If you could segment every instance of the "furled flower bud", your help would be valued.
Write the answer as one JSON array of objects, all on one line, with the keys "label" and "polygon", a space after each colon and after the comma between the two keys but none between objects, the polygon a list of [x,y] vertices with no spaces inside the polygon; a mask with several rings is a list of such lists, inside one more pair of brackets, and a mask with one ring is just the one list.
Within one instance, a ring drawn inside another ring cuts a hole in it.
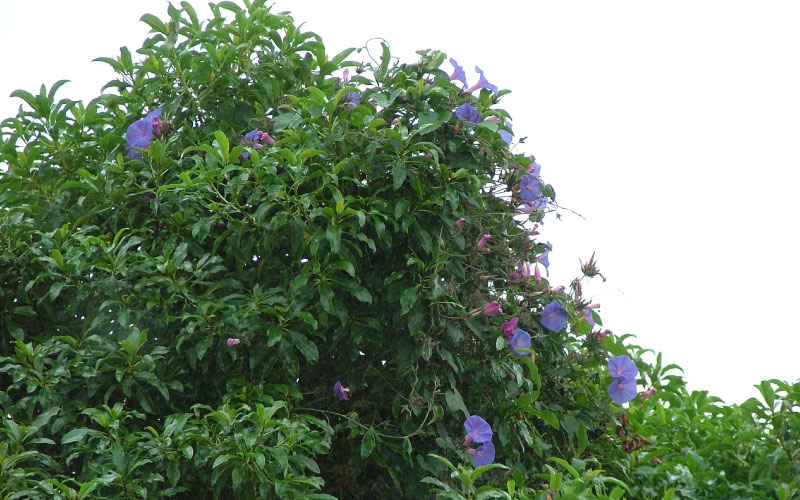
[{"label": "furled flower bud", "polygon": [[242,341],[238,338],[228,338],[226,342],[227,348],[231,348],[239,344]]}]

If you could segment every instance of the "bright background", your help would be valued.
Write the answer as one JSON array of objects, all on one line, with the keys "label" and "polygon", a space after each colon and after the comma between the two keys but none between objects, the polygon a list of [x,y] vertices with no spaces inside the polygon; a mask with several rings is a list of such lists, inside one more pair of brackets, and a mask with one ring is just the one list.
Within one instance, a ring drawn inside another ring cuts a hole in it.
[{"label": "bright background", "polygon": [[[402,2],[279,0],[274,10],[291,10],[295,20],[321,35],[331,54],[379,36],[389,41],[394,55],[413,63],[415,49],[442,49],[468,69],[479,64],[491,83],[514,91],[501,102],[512,114],[517,138],[528,137],[515,151],[536,154],[545,180],[556,188],[558,204],[583,215],[585,219],[563,209],[561,222],[549,215],[541,232],[553,244],[551,283],[566,285],[593,251],[608,281],[588,288],[601,307],[604,324],[618,334],[635,333],[640,344],[662,352],[665,361],[683,366],[691,389],[705,389],[731,403],[756,395],[752,385],[769,377],[795,381],[800,377],[799,303],[797,254],[800,115],[800,3],[794,1],[676,0],[655,3],[636,0],[495,2],[408,0]],[[138,49],[150,30],[138,17],[147,12],[166,18],[166,1],[52,0],[0,0],[0,117],[12,116],[21,101],[7,97],[17,87],[36,93],[38,86],[69,78],[59,96],[87,100],[99,94],[100,87],[114,76],[105,64],[90,62],[94,57],[118,55],[120,46]],[[197,1],[197,12],[204,18],[209,9]],[[470,85],[478,78],[468,71]]]}]

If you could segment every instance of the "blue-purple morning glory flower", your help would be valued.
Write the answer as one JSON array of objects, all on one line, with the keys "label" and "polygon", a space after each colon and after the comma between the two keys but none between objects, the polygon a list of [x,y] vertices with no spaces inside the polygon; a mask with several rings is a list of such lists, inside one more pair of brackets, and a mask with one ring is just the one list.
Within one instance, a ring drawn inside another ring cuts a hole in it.
[{"label": "blue-purple morning glory flower", "polygon": [[343,96],[343,100],[345,103],[345,107],[351,110],[360,105],[360,94],[357,92],[349,92]]},{"label": "blue-purple morning glory flower", "polygon": [[560,304],[555,300],[554,300],[545,306],[541,314],[540,324],[551,331],[556,332],[563,330],[567,323],[568,318],[566,312]]},{"label": "blue-purple morning glory flower", "polygon": [[466,76],[462,66],[457,63],[455,59],[451,58],[449,60],[451,64],[452,64],[454,68],[454,72],[450,76],[450,81],[456,80],[461,81],[466,89],[467,85]]},{"label": "blue-purple morning glory flower", "polygon": [[533,162],[530,166],[528,172],[530,174],[534,175],[538,177],[540,176],[541,166],[541,165],[535,162]]},{"label": "blue-purple morning glory flower", "polygon": [[479,443],[484,443],[492,440],[493,432],[489,424],[481,417],[477,415],[472,415],[465,420],[464,424],[467,434],[463,445],[468,446],[476,442]]},{"label": "blue-purple morning glory flower", "polygon": [[481,123],[481,118],[476,108],[470,104],[464,103],[456,109],[455,114],[460,120],[467,121],[474,123]]},{"label": "blue-purple morning glory flower", "polygon": [[343,387],[340,381],[337,381],[333,387],[333,391],[340,400],[349,400],[348,394],[350,389],[346,387]]},{"label": "blue-purple morning glory flower", "polygon": [[552,249],[552,245],[548,240],[547,245],[548,249],[542,255],[537,258],[538,262],[542,264],[546,270],[548,277],[549,275],[549,253]]},{"label": "blue-purple morning glory flower", "polygon": [[496,94],[498,93],[498,87],[488,82],[483,72],[479,67],[475,66],[475,69],[480,75],[479,81],[473,86],[466,90],[467,93],[471,93],[478,89],[485,88],[491,91]]},{"label": "blue-purple morning glory flower", "polygon": [[636,381],[634,378],[620,377],[614,377],[607,391],[609,395],[615,403],[620,405],[635,398],[637,393],[636,390]]},{"label": "blue-purple morning glory flower", "polygon": [[142,160],[143,158],[135,148],[147,149],[150,143],[154,138],[157,132],[160,132],[161,127],[160,116],[162,112],[162,108],[160,107],[149,113],[143,118],[135,122],[129,126],[126,132],[126,145],[128,149],[128,158]]},{"label": "blue-purple morning glory flower", "polygon": [[532,174],[525,174],[520,181],[520,196],[524,201],[533,202],[539,197],[542,185],[538,177]]},{"label": "blue-purple morning glory flower", "polygon": [[612,377],[617,378],[626,378],[635,379],[638,374],[638,368],[632,360],[628,356],[622,355],[620,356],[616,356],[609,359],[608,364],[609,371]]},{"label": "blue-purple morning glory flower", "polygon": [[514,333],[512,337],[509,341],[509,346],[514,353],[518,355],[525,356],[529,353],[523,351],[519,351],[520,348],[529,349],[531,348],[531,336],[525,331],[521,329],[515,329]]},{"label": "blue-purple morning glory flower", "polygon": [[591,326],[595,326],[595,321],[591,310],[589,309],[583,309],[583,317],[586,322]]},{"label": "blue-purple morning glory flower", "polygon": [[[497,131],[500,136],[506,144],[510,144],[513,139],[512,133],[503,129],[499,128]],[[504,124],[507,128],[512,129],[512,123],[509,121],[504,121]]]},{"label": "blue-purple morning glory flower", "polygon": [[475,449],[470,449],[469,452],[474,455],[475,460],[473,464],[477,467],[490,464],[494,462],[495,454],[495,448],[492,442],[488,441]]}]

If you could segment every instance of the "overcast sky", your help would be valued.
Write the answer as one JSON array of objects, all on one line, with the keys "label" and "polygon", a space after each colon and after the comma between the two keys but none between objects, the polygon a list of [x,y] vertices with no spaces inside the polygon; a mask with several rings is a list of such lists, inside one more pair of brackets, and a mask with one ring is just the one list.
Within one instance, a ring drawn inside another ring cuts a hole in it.
[{"label": "overcast sky", "polygon": [[[560,221],[549,215],[541,233],[555,245],[551,257],[551,283],[566,285],[578,272],[579,258],[586,259],[594,252],[607,281],[590,288],[606,326],[618,334],[635,333],[640,344],[662,352],[665,360],[683,366],[691,389],[705,389],[733,403],[757,394],[752,385],[769,377],[795,381],[800,377],[800,345],[797,238],[800,125],[800,1],[571,1],[483,2],[351,0],[347,2],[280,0],[274,9],[291,11],[296,21],[322,36],[331,54],[381,36],[404,61],[413,61],[415,49],[440,48],[468,69],[480,65],[490,82],[513,91],[500,104],[513,115],[517,138],[528,137],[515,151],[537,155],[544,179],[555,187],[559,204],[585,216],[585,220],[564,210]],[[166,19],[166,0],[110,1],[0,0],[0,117],[12,116],[21,101],[7,97],[17,87],[32,91],[61,79],[72,80],[59,94],[63,97],[91,99],[113,75],[105,64],[90,62],[96,57],[118,55],[120,46],[138,49],[150,29],[138,20],[145,11]],[[205,3],[195,2],[199,14],[206,15]],[[478,77],[469,71],[470,85]]]}]

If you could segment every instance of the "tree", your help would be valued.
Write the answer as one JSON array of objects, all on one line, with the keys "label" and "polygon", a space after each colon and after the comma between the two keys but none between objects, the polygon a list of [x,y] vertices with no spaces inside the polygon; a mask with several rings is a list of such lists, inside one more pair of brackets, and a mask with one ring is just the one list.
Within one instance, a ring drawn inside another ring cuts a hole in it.
[{"label": "tree", "polygon": [[[510,115],[498,105],[504,93],[484,78],[470,88],[456,61],[452,77],[442,69],[446,55],[427,49],[413,65],[393,61],[387,42],[376,61],[350,60],[353,49],[329,57],[318,35],[301,32],[287,14],[276,14],[257,2],[212,4],[213,19],[201,24],[189,3],[169,7],[167,21],[145,14],[153,33],[134,57],[125,47],[117,58],[99,58],[118,72],[100,97],[86,104],[54,97],[62,81],[36,95],[20,90],[13,94],[25,103],[17,117],[2,121],[0,192],[0,344],[4,438],[0,448],[2,498],[375,498],[377,494],[419,498],[545,498],[656,498],[676,494],[705,499],[708,481],[727,482],[743,470],[733,443],[700,446],[735,419],[748,422],[749,436],[764,440],[760,455],[770,457],[762,476],[737,477],[737,486],[761,477],[761,491],[785,487],[784,499],[796,493],[795,387],[776,385],[786,393],[783,413],[777,413],[773,388],[769,409],[720,407],[702,393],[687,394],[681,378],[642,359],[643,350],[599,329],[601,318],[581,294],[581,281],[600,275],[593,257],[568,288],[552,286],[542,274],[551,245],[537,240],[537,224],[556,207],[554,188],[544,183],[534,158],[510,152]],[[636,396],[635,371],[658,395],[648,392],[625,410],[618,405]],[[723,475],[703,462],[712,458],[726,464]],[[680,490],[667,490],[680,471]],[[700,437],[691,424],[709,429]]]}]

